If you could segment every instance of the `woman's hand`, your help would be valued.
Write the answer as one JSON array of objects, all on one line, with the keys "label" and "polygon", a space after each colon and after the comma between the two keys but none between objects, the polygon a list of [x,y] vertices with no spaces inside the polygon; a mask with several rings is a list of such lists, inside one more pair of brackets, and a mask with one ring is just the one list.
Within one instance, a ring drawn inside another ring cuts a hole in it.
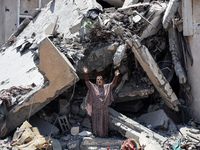
[{"label": "woman's hand", "polygon": [[116,70],[115,72],[115,76],[118,76],[120,74],[119,70]]},{"label": "woman's hand", "polygon": [[84,66],[83,69],[84,73],[88,73],[88,68]]}]

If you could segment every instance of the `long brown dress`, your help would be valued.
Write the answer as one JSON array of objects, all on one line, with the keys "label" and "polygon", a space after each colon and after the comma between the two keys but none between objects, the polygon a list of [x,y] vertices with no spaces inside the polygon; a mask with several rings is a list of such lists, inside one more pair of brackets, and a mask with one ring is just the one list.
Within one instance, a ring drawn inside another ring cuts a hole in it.
[{"label": "long brown dress", "polygon": [[115,85],[117,80],[117,76],[116,75],[112,82],[108,84],[104,84],[100,86],[99,86],[96,84],[91,83],[88,78],[87,74],[85,74],[85,78],[86,84],[88,88],[88,92],[86,96],[86,109],[89,115],[91,115],[92,119],[92,124],[93,134],[98,137],[107,137],[108,135],[108,107],[114,100],[112,94],[112,89]]}]

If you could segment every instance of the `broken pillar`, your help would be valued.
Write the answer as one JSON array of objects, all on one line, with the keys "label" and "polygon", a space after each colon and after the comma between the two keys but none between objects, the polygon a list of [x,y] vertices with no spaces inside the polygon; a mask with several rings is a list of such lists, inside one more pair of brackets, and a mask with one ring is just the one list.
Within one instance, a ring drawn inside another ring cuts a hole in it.
[{"label": "broken pillar", "polygon": [[185,72],[183,66],[181,64],[181,55],[182,53],[179,45],[177,29],[176,29],[173,24],[173,28],[171,25],[171,27],[168,31],[169,39],[169,49],[171,53],[172,57],[172,60],[174,65],[174,69],[177,77],[178,77],[180,85],[181,84],[187,83],[186,82],[187,80]]},{"label": "broken pillar", "polygon": [[[74,84],[79,80],[78,76],[76,74],[75,70],[67,58],[61,54],[53,44],[48,38],[47,38],[42,41],[40,45],[39,58],[40,59],[38,67],[42,74],[44,75],[45,79],[41,86],[37,87],[37,91],[33,90],[23,97],[23,101],[19,102],[16,106],[12,107],[9,111],[7,115],[6,122],[6,129],[7,131],[3,134],[1,134],[1,137],[5,136],[5,135],[18,126],[25,120],[38,111],[46,105],[52,100],[60,94],[62,93]],[[16,53],[16,51],[12,51],[12,53]],[[29,58],[31,62],[33,60]],[[22,84],[23,82],[23,78],[21,82]],[[22,63],[24,63],[23,60]],[[19,59],[21,58],[20,56]],[[12,123],[15,122],[14,124]]]},{"label": "broken pillar", "polygon": [[84,137],[82,142],[80,146],[81,148],[81,150],[88,150],[93,149],[91,150],[107,149],[107,148],[112,149],[120,149],[122,144],[123,144],[123,140],[111,138],[102,138],[88,137]]},{"label": "broken pillar", "polygon": [[139,141],[142,132],[144,132],[148,134],[148,136],[152,137],[160,143],[161,143],[165,142],[166,138],[145,127],[139,123],[133,120],[118,112],[111,108],[109,108],[109,127],[115,130],[121,134],[123,136],[127,138],[133,138]]},{"label": "broken pillar", "polygon": [[149,78],[152,82],[154,86],[157,90],[165,103],[168,107],[176,111],[179,111],[179,107],[180,103],[176,95],[173,91],[169,83],[164,76],[162,72],[159,68],[157,64],[148,50],[144,45],[141,45],[140,40],[138,36],[136,36],[132,39],[134,40],[127,40],[128,44],[132,47],[132,50],[136,58],[144,70],[147,74]]}]

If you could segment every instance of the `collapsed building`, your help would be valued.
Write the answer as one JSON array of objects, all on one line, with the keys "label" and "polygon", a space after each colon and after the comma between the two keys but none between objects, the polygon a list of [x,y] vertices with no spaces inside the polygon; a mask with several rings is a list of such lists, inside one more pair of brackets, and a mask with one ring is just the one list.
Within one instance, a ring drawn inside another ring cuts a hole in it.
[{"label": "collapsed building", "polygon": [[[193,98],[187,77],[188,65],[193,65],[193,57],[185,34],[183,18],[187,15],[182,12],[182,4],[186,1],[180,2],[175,0],[165,1],[147,1],[143,2],[136,0],[117,1],[116,3],[108,0],[104,2],[92,0],[84,1],[57,0],[51,2],[32,19],[25,19],[18,29],[2,47],[0,52],[1,56],[0,66],[2,66],[0,79],[1,83],[0,87],[1,95],[1,117],[0,119],[1,137],[5,137],[17,127],[21,125],[25,120],[40,116],[34,121],[30,121],[32,125],[38,120],[42,119],[53,124],[55,131],[51,128],[45,132],[39,129],[41,134],[57,137],[59,127],[62,133],[66,133],[70,132],[71,137],[63,137],[59,139],[68,141],[66,146],[64,143],[61,147],[68,147],[68,149],[98,149],[108,147],[111,149],[119,149],[123,142],[124,138],[135,139],[142,145],[144,149],[169,149],[176,145],[176,141],[181,139],[181,146],[179,141],[177,148],[181,147],[187,149],[193,147],[198,148],[199,139],[198,128],[192,133],[183,127],[178,128],[174,123],[188,123],[189,119],[187,109],[191,105]],[[84,108],[84,100],[87,89],[84,83],[84,76],[82,68],[88,66],[89,76],[92,82],[97,75],[102,75],[106,83],[110,82],[117,68],[120,72],[120,76],[118,82],[113,91],[115,101],[109,109],[109,122],[110,128],[120,134],[120,139],[103,139],[92,137],[83,137],[92,135],[88,132],[79,132],[79,130],[87,131],[91,131],[91,126],[90,119],[87,115]],[[15,134],[12,141],[20,141],[11,144],[21,149],[30,145],[23,146],[24,142],[28,142],[26,136],[22,138]],[[20,128],[32,129],[31,125],[24,123]],[[166,135],[160,134],[154,129],[161,129],[168,133]],[[198,122],[189,120],[191,125],[198,127]],[[56,115],[51,112],[54,108],[57,113]],[[39,136],[38,132],[30,133]],[[173,133],[178,135],[176,137],[172,137]],[[77,138],[78,135],[85,138]],[[48,143],[46,139],[43,144]],[[54,126],[57,123],[58,128]],[[16,131],[20,133],[21,129]],[[182,134],[178,134],[179,130]],[[124,112],[127,116],[123,115]]]}]

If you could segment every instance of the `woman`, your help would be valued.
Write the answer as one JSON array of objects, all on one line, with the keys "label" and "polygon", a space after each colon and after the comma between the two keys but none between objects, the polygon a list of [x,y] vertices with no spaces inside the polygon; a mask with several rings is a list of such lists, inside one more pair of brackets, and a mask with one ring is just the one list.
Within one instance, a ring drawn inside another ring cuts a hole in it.
[{"label": "woman", "polygon": [[119,70],[115,71],[115,77],[114,77],[112,82],[108,84],[103,84],[103,80],[102,76],[97,76],[96,79],[96,84],[94,84],[89,81],[88,74],[88,70],[85,66],[83,69],[83,70],[85,74],[85,81],[88,88],[88,92],[86,96],[86,109],[88,113],[92,118],[92,125],[93,133],[95,136],[102,137],[107,137],[108,135],[108,107],[114,100],[112,94],[112,89],[116,84],[119,73]]}]

